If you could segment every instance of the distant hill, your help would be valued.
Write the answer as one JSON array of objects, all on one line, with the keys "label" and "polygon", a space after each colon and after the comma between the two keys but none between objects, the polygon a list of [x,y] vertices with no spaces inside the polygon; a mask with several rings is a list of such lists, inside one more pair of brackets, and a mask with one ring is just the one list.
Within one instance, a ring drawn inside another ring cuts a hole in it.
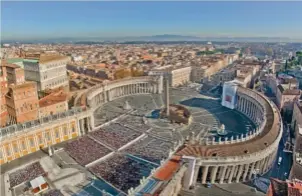
[{"label": "distant hill", "polygon": [[200,37],[192,36],[174,35],[168,34],[164,34],[162,35],[147,36],[137,37],[136,40],[137,40],[143,41],[141,40],[150,41],[202,41],[204,40]]},{"label": "distant hill", "polygon": [[107,38],[109,37],[71,37],[51,38],[47,39],[17,40],[7,40],[3,39],[1,43],[10,43],[14,42],[29,43],[69,43],[80,42],[84,43],[86,42],[90,43],[99,42],[162,42],[166,41],[169,42],[186,41],[190,42],[195,41],[199,42],[202,41],[234,42],[302,42],[302,39],[292,39],[284,37],[231,37],[223,36],[219,37],[215,36],[202,36],[204,37],[192,36],[177,35],[169,34],[162,34],[164,35],[142,36],[115,37]]}]

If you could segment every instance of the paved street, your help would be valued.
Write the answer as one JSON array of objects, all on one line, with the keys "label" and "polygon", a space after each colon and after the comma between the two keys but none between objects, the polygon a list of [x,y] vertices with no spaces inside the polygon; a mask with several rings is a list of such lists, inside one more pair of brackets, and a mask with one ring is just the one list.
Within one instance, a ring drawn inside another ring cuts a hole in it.
[{"label": "paved street", "polygon": [[[257,178],[253,180],[252,185],[253,186],[257,188],[263,192],[266,192],[270,183],[269,180],[271,178],[276,178],[282,180],[286,180],[288,177],[292,164],[292,153],[286,152],[284,152],[284,145],[287,137],[289,133],[286,129],[285,125],[284,128],[283,136],[279,144],[278,151],[278,155],[277,153],[276,159],[272,167],[267,173],[262,176],[258,176]],[[283,157],[280,165],[278,165],[278,161],[279,157]]]},{"label": "paved street", "polygon": [[[292,153],[287,152],[283,152],[285,143],[288,133],[285,127],[282,139],[279,144],[278,155],[276,158],[275,162],[272,169],[265,175],[264,176],[264,177],[269,178],[271,177],[276,178],[283,180],[287,179],[292,163]],[[278,158],[281,157],[282,157],[282,161],[280,167],[278,164]],[[287,173],[287,175],[284,174]]]}]

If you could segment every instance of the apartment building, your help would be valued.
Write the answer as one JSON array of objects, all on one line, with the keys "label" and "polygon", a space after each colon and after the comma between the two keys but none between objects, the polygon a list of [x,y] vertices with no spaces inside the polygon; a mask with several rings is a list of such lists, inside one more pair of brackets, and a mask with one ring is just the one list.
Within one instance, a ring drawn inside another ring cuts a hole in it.
[{"label": "apartment building", "polygon": [[116,70],[114,67],[109,68],[104,64],[100,63],[102,64],[98,64],[80,65],[67,65],[67,68],[68,70],[76,73],[85,75],[93,78],[106,79],[114,79],[114,74]]},{"label": "apartment building", "polygon": [[299,82],[296,78],[290,77],[279,77],[278,75],[278,83],[283,86],[284,89],[299,89]]},{"label": "apartment building", "polygon": [[249,88],[251,84],[252,77],[252,73],[247,71],[243,72],[240,72],[235,79],[236,82],[238,83],[242,86],[246,88]]},{"label": "apartment building", "polygon": [[299,100],[301,93],[299,89],[284,89],[282,85],[279,84],[277,87],[277,92],[276,97],[277,105],[281,111],[282,110],[287,112],[291,112],[293,111],[294,101],[295,103],[298,99]]},{"label": "apartment building", "polygon": [[266,81],[266,85],[267,85],[274,95],[278,94],[277,93],[277,86],[278,86],[277,82],[277,78],[274,76],[276,75],[270,74],[266,76],[266,80],[264,81]]},{"label": "apartment building", "polygon": [[299,81],[291,76],[284,74],[280,74],[276,77],[272,74],[268,74],[266,78],[266,82],[267,86],[271,89],[273,94],[276,95],[277,95],[278,87],[278,85],[281,85],[284,90],[289,89],[299,89]]},{"label": "apartment building", "polygon": [[6,64],[5,67],[6,67],[7,79],[8,85],[13,84],[20,84],[24,82],[25,80],[24,68],[23,70],[20,66],[13,64]]},{"label": "apartment building", "polygon": [[191,81],[191,74],[192,68],[189,66],[184,66],[186,67],[179,66],[175,67],[171,65],[167,65],[167,66],[158,67],[153,69],[154,70],[150,70],[148,74],[151,75],[164,75],[168,77],[169,79],[169,85],[173,87],[175,87],[181,85],[182,85]]},{"label": "apartment building", "polygon": [[197,82],[199,82],[208,81],[212,79],[210,77],[212,76],[230,64],[232,64],[235,60],[239,59],[236,57],[239,55],[217,55],[213,56],[207,57],[203,59],[198,63],[195,63],[192,67],[192,81]]},{"label": "apartment building", "polygon": [[24,59],[24,63],[25,77],[26,80],[33,81],[37,82],[38,91],[44,91],[47,89],[56,89],[60,87],[64,87],[67,91],[69,88],[69,81],[67,76],[66,65],[70,58],[64,56],[60,56],[56,54],[41,54],[35,56],[31,58]]},{"label": "apartment building", "polygon": [[8,89],[8,92],[5,97],[6,97],[6,102],[8,114],[8,119],[10,124],[21,123],[34,120],[38,118],[38,109],[39,107],[38,102],[37,87],[36,82],[30,81],[28,81],[21,84],[11,84]]},{"label": "apartment building", "polygon": [[302,100],[297,100],[299,101],[294,102],[293,113],[292,117],[291,126],[295,131],[296,132],[298,131],[299,125],[302,127]]}]

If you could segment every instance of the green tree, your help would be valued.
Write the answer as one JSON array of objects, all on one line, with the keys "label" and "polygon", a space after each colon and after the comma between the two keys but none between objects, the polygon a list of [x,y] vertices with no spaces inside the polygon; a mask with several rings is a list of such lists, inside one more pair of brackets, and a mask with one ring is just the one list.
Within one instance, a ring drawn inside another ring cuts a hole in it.
[{"label": "green tree", "polygon": [[272,56],[273,54],[273,49],[272,48],[268,48],[266,52],[268,56]]},{"label": "green tree", "polygon": [[302,56],[302,51],[297,51],[296,54],[296,56]]}]

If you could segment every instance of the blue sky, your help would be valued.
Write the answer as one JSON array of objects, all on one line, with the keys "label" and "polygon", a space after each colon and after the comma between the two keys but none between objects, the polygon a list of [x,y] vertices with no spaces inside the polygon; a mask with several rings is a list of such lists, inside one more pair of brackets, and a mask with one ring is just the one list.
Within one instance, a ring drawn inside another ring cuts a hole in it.
[{"label": "blue sky", "polygon": [[165,34],[193,35],[198,36],[254,36],[285,37],[302,38],[302,2],[157,2],[60,2],[56,1],[50,2],[24,2],[2,2],[1,15],[2,39],[10,39],[71,37],[111,37],[134,36]]}]

